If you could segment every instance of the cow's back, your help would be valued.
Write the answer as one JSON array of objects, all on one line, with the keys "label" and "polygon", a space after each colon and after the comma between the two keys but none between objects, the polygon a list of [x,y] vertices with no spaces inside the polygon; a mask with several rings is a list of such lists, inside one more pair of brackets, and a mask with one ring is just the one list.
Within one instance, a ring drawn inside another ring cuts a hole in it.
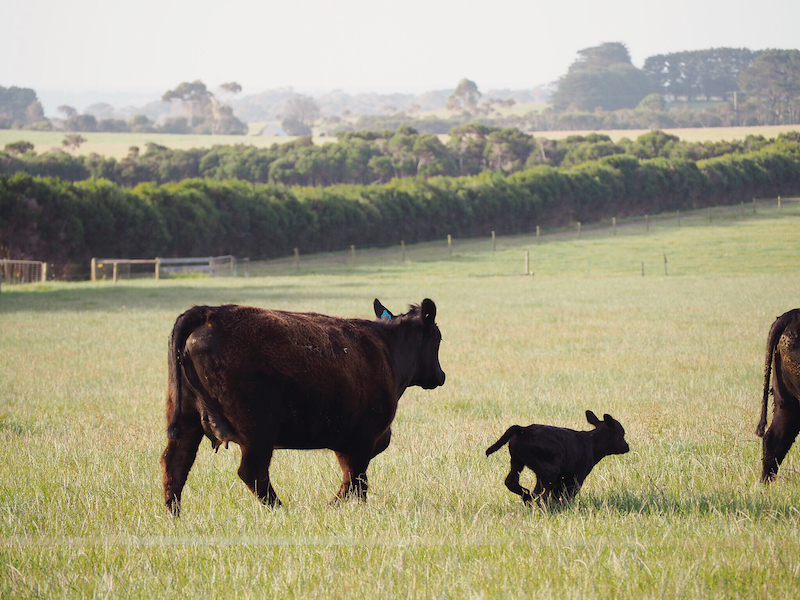
[{"label": "cow's back", "polygon": [[222,414],[239,434],[249,428],[258,430],[281,423],[278,447],[335,447],[357,426],[363,427],[366,418],[370,431],[388,427],[395,414],[397,401],[387,349],[378,329],[367,320],[344,319],[311,313],[296,313],[242,306],[229,305],[216,308],[204,325],[195,329],[186,341],[186,349],[203,387]]}]

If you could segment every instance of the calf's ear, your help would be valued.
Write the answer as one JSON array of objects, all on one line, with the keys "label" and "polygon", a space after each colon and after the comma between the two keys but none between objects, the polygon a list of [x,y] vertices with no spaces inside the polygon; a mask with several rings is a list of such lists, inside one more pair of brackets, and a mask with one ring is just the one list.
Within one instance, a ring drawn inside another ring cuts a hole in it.
[{"label": "calf's ear", "polygon": [[380,301],[376,298],[374,301],[373,306],[376,317],[381,318],[385,318],[392,319],[394,316],[389,310],[384,307]]},{"label": "calf's ear", "polygon": [[591,410],[587,410],[586,413],[586,417],[588,422],[592,425],[596,427],[600,425],[600,421],[597,417]]},{"label": "calf's ear", "polygon": [[429,327],[435,323],[436,311],[436,307],[434,302],[430,299],[427,298],[422,301],[421,308],[421,314],[424,324]]},{"label": "calf's ear", "polygon": [[614,424],[618,422],[610,415],[606,413],[605,415],[604,413],[604,422],[609,426],[614,426]]}]

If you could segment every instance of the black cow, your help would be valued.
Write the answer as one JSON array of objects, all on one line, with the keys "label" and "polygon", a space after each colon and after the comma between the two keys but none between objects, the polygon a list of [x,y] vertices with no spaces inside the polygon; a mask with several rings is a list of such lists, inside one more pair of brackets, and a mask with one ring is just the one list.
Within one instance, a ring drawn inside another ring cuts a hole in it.
[{"label": "black cow", "polygon": [[[611,454],[624,454],[630,450],[624,438],[625,432],[621,424],[607,413],[601,422],[592,411],[586,410],[587,421],[596,428],[591,431],[578,431],[565,428],[535,424],[524,427],[512,425],[500,439],[486,450],[487,457],[508,442],[511,459],[511,469],[505,480],[506,487],[514,493],[520,495],[526,505],[531,504],[534,497],[542,505],[554,500],[571,500],[579,491],[586,477],[602,458]],[[519,483],[520,472],[527,466],[537,475],[537,481],[533,494]]]},{"label": "black cow", "polygon": [[[785,313],[776,319],[770,329],[767,340],[761,417],[755,433],[763,439],[762,466],[762,481],[766,483],[774,479],[782,462],[800,430],[800,309],[795,309]],[[773,420],[765,435],[768,399],[770,391],[770,378],[774,401]]]},{"label": "black cow", "polygon": [[366,501],[368,464],[372,458],[387,448],[399,398],[409,385],[433,389],[444,384],[445,378],[437,357],[442,334],[435,322],[436,306],[430,298],[401,315],[393,315],[376,299],[373,306],[378,320],[344,319],[313,313],[300,313],[233,305],[193,307],[177,318],[170,340],[167,402],[168,442],[161,459],[166,507],[173,514],[179,514],[181,493],[204,434],[216,449],[233,441],[241,447],[240,479],[267,505],[281,504],[270,482],[269,467],[274,448],[310,449],[327,448],[335,452],[343,472],[343,480],[334,501],[353,496]]}]

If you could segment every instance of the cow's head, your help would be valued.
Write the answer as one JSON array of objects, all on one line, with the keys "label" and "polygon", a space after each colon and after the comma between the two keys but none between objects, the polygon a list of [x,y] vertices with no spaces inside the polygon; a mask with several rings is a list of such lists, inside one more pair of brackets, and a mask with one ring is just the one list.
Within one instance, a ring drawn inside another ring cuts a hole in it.
[{"label": "cow's head", "polygon": [[629,444],[624,440],[625,432],[623,426],[618,421],[608,414],[604,415],[603,421],[600,421],[591,410],[587,410],[586,415],[587,421],[595,427],[595,443],[596,449],[601,455],[622,454],[629,452]]},{"label": "cow's head", "polygon": [[408,312],[397,316],[384,307],[379,300],[375,298],[374,305],[374,310],[377,317],[396,323],[400,326],[408,327],[415,333],[413,346],[404,351],[409,352],[409,356],[405,356],[401,362],[409,366],[410,385],[416,385],[429,390],[443,385],[445,381],[445,374],[440,366],[438,354],[442,337],[439,329],[435,322],[436,312],[436,305],[431,299],[425,299],[419,306],[412,306]]}]

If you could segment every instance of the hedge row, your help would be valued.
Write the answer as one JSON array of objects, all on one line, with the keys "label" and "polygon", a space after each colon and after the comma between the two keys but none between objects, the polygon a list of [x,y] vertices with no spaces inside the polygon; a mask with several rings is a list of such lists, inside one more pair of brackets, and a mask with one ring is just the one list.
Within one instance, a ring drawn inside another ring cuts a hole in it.
[{"label": "hedge row", "polygon": [[657,159],[641,160],[629,155],[613,155],[572,168],[536,167],[505,176],[495,173],[460,178],[398,179],[382,185],[314,188],[195,179],[161,185],[145,184],[129,189],[101,179],[75,183],[22,173],[0,177],[0,255],[12,258],[31,258],[60,264],[86,261],[92,256],[133,258],[232,254],[260,259],[290,255],[295,246],[306,252],[348,249],[350,244],[375,247],[437,239],[450,234],[459,237],[486,235],[493,230],[503,234],[531,231],[536,225],[559,226],[576,220],[587,223],[616,216],[647,214],[800,193],[800,143],[790,142],[758,151],[700,161]]}]

